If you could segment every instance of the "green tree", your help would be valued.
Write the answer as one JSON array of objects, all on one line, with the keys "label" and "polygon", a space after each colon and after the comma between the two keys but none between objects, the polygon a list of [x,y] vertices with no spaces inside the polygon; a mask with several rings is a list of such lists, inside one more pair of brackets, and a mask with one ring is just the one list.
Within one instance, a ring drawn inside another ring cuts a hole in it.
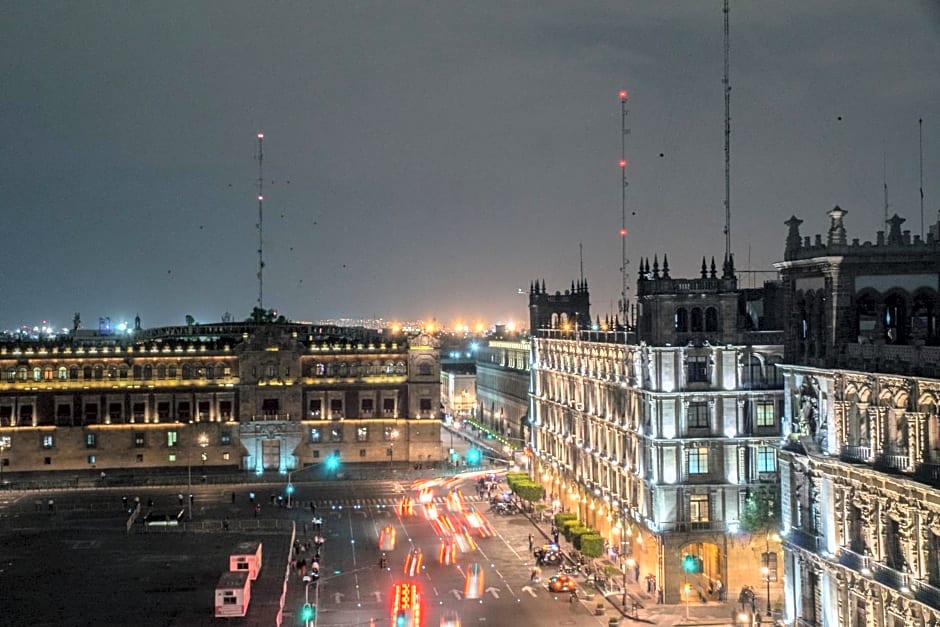
[{"label": "green tree", "polygon": [[746,498],[744,508],[740,517],[740,526],[741,530],[752,534],[765,533],[772,529],[779,527],[780,518],[779,491],[776,487],[762,487],[750,492]]}]

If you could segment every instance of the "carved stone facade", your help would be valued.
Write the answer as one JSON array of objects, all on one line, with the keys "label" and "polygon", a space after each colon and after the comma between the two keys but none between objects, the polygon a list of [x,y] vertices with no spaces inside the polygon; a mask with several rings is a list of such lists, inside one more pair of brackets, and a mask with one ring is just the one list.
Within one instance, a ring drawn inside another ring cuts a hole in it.
[{"label": "carved stone facade", "polygon": [[800,238],[798,218],[790,219],[785,261],[776,264],[786,287],[788,323],[784,372],[789,433],[780,455],[785,571],[785,620],[803,625],[880,627],[940,625],[940,379],[940,341],[937,324],[940,271],[940,243],[931,234],[925,242],[900,231],[901,218],[891,218],[889,233],[878,232],[877,243],[846,243],[843,209],[829,211],[831,225],[827,243]]}]

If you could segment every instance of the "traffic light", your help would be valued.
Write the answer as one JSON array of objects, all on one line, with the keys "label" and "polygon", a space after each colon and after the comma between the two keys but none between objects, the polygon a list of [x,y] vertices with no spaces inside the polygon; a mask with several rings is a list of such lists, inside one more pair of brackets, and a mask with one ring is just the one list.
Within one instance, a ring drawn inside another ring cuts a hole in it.
[{"label": "traffic light", "polygon": [[683,559],[682,567],[684,572],[692,574],[701,574],[703,571],[703,561],[700,557],[690,554],[686,554]]},{"label": "traffic light", "polygon": [[293,494],[295,489],[293,484],[292,483],[288,483],[286,487],[286,492],[289,496]]},{"label": "traffic light", "polygon": [[407,627],[407,617],[404,610],[398,612],[396,618],[395,627]]},{"label": "traffic light", "polygon": [[314,620],[316,617],[316,607],[309,603],[305,603],[301,611],[301,619],[306,622]]},{"label": "traffic light", "polygon": [[327,457],[326,462],[327,469],[330,471],[334,471],[338,469],[339,463],[339,453],[335,453]]}]

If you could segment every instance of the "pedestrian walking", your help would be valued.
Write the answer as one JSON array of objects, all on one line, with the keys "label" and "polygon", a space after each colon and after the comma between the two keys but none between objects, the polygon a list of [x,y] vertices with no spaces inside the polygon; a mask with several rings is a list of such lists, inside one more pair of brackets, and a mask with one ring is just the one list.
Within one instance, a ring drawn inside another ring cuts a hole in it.
[{"label": "pedestrian walking", "polygon": [[182,507],[184,503],[184,498],[183,494],[178,494],[178,502],[180,507]]}]

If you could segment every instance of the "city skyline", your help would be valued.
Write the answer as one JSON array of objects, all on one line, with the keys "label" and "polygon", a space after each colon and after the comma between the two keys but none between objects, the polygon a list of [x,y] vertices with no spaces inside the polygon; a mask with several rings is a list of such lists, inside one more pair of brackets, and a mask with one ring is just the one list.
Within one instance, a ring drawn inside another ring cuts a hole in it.
[{"label": "city skyline", "polygon": [[[47,320],[68,327],[75,311],[88,323],[104,316],[156,326],[248,316],[257,299],[257,132],[265,133],[265,305],[296,321],[348,317],[439,320],[440,324],[525,321],[529,281],[544,278],[549,291],[565,290],[584,268],[595,317],[615,312],[620,291],[620,88],[628,91],[627,181],[628,284],[634,286],[640,258],[668,255],[673,276],[696,276],[702,256],[720,263],[724,248],[722,36],[721,1],[710,2],[449,4],[395,3],[277,5],[168,3],[155,7],[29,3],[9,5],[0,32],[9,104],[2,119],[6,231],[1,329]],[[920,235],[919,119],[923,120],[925,223],[937,223],[940,101],[940,11],[935,3],[830,2],[804,7],[731,4],[731,184],[732,248],[738,269],[767,270],[783,256],[785,221],[792,213],[805,220],[804,235],[826,232],[826,211],[840,204],[854,237],[873,241],[886,209],[907,219],[904,227]],[[772,275],[741,274],[742,285]]]}]

